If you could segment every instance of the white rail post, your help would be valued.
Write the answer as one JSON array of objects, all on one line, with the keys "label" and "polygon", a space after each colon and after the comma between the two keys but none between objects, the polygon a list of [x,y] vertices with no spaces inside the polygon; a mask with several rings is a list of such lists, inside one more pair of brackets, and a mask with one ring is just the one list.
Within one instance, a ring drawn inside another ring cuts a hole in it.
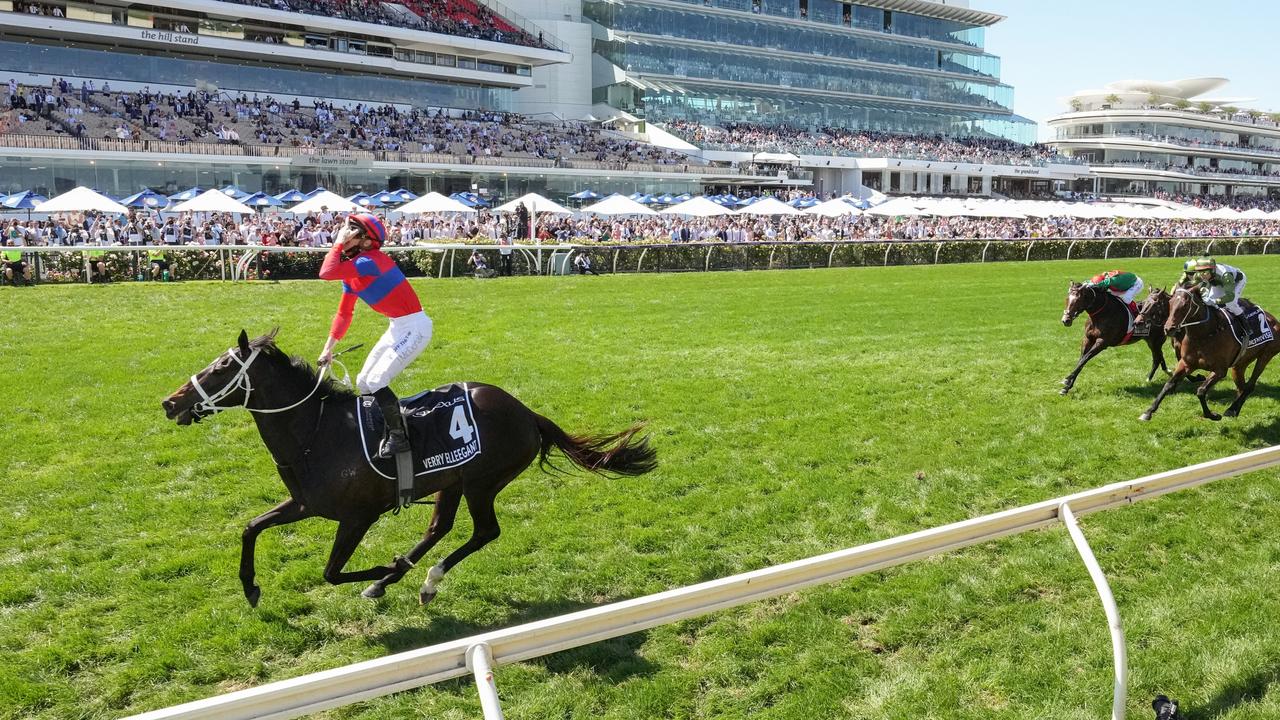
[{"label": "white rail post", "polygon": [[467,668],[473,673],[477,687],[485,720],[503,720],[504,717],[497,692],[492,666],[493,660],[490,646],[486,643],[477,643],[468,648],[465,655]]},{"label": "white rail post", "polygon": [[1124,720],[1127,695],[1127,655],[1125,639],[1116,604],[1108,583],[1087,541],[1082,532],[1068,503],[1062,503],[1059,507],[1059,518],[1066,525],[1072,541],[1086,566],[1101,599],[1109,627],[1112,644],[1115,677],[1112,712],[1112,720]]}]

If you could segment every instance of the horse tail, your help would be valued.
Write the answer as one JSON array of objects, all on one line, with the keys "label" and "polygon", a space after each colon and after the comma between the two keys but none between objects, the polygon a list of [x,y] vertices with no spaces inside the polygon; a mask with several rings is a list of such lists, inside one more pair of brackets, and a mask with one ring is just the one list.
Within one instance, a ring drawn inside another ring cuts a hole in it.
[{"label": "horse tail", "polygon": [[644,424],[636,424],[619,433],[599,436],[571,436],[549,419],[534,413],[542,441],[539,464],[546,471],[560,471],[549,459],[550,448],[557,447],[575,465],[591,472],[606,475],[637,476],[650,472],[657,467],[657,451],[648,445],[648,437],[634,438],[644,428]]}]

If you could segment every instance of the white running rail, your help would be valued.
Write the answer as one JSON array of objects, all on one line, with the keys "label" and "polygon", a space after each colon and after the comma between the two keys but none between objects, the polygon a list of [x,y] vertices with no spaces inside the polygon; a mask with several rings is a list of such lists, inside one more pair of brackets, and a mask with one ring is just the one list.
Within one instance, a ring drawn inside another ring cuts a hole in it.
[{"label": "white running rail", "polygon": [[[827,554],[418,649],[138,715],[133,720],[269,718],[275,720],[291,718],[475,673],[486,718],[501,718],[492,668],[541,656],[810,587],[832,582],[1065,521],[1073,528],[1075,516],[1130,504],[1235,475],[1280,465],[1280,445],[1114,484]],[[1117,661],[1113,719],[1123,719],[1125,665],[1123,639],[1108,591],[1103,593]],[[1071,533],[1096,583],[1102,577],[1091,552],[1076,528]]]}]

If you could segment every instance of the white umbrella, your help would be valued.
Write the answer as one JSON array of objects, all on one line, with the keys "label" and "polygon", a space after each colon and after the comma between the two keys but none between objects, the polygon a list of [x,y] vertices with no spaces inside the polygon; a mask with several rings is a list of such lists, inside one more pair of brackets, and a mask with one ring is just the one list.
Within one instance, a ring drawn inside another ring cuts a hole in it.
[{"label": "white umbrella", "polygon": [[475,214],[475,210],[452,198],[445,196],[440,193],[432,191],[400,207],[397,211],[408,215],[447,212],[470,213]]},{"label": "white umbrella", "polygon": [[766,197],[745,207],[737,211],[737,215],[764,215],[768,216],[779,215],[796,215],[801,214],[801,211],[772,197]]},{"label": "white umbrella", "polygon": [[495,208],[495,212],[514,212],[519,204],[523,203],[527,209],[535,213],[547,213],[571,215],[573,211],[535,193],[530,193]]},{"label": "white umbrella", "polygon": [[296,214],[308,214],[326,211],[333,212],[355,212],[361,209],[358,205],[335,193],[325,190],[302,202],[290,208],[288,212]]},{"label": "white umbrella", "polygon": [[694,217],[708,217],[734,214],[730,210],[702,196],[698,196],[660,211],[660,214],[669,215],[678,215]]},{"label": "white umbrella", "polygon": [[1209,216],[1214,219],[1237,220],[1242,219],[1240,213],[1229,207],[1224,206],[1209,212]]},{"label": "white umbrella", "polygon": [[906,216],[920,216],[930,214],[919,208],[916,200],[907,198],[895,198],[879,205],[874,206],[866,210],[867,214],[887,217]]},{"label": "white umbrella", "polygon": [[859,215],[863,214],[861,210],[842,199],[836,198],[818,204],[803,211],[806,214],[819,215],[829,217],[837,217],[849,215]]},{"label": "white umbrella", "polygon": [[580,212],[607,216],[620,215],[656,215],[657,212],[625,196],[618,194],[613,194],[603,200],[584,208]]},{"label": "white umbrella", "polygon": [[225,212],[247,214],[254,214],[254,209],[216,189],[210,189],[191,199],[181,203],[169,209],[169,212],[179,213],[188,212]]},{"label": "white umbrella", "polygon": [[1251,208],[1240,213],[1239,217],[1240,219],[1261,220],[1267,220],[1272,219],[1272,216],[1259,208]]},{"label": "white umbrella", "polygon": [[119,214],[125,214],[129,212],[128,208],[86,187],[78,187],[35,206],[38,212],[49,213],[74,212],[96,211]]}]

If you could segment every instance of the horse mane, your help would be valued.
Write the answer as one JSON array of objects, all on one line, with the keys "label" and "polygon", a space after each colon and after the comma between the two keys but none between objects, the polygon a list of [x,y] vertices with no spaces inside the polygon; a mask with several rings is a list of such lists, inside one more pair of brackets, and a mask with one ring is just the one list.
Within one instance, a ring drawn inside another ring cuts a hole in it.
[{"label": "horse mane", "polygon": [[[276,345],[275,338],[279,330],[278,326],[265,334],[250,341],[250,349],[257,349],[264,355],[276,360],[283,360],[282,366],[286,368],[309,386],[316,383],[319,372],[309,361],[298,355],[288,355]],[[320,383],[321,397],[333,397],[337,399],[353,399],[358,396],[344,385],[335,381],[332,377],[326,376]]]}]

